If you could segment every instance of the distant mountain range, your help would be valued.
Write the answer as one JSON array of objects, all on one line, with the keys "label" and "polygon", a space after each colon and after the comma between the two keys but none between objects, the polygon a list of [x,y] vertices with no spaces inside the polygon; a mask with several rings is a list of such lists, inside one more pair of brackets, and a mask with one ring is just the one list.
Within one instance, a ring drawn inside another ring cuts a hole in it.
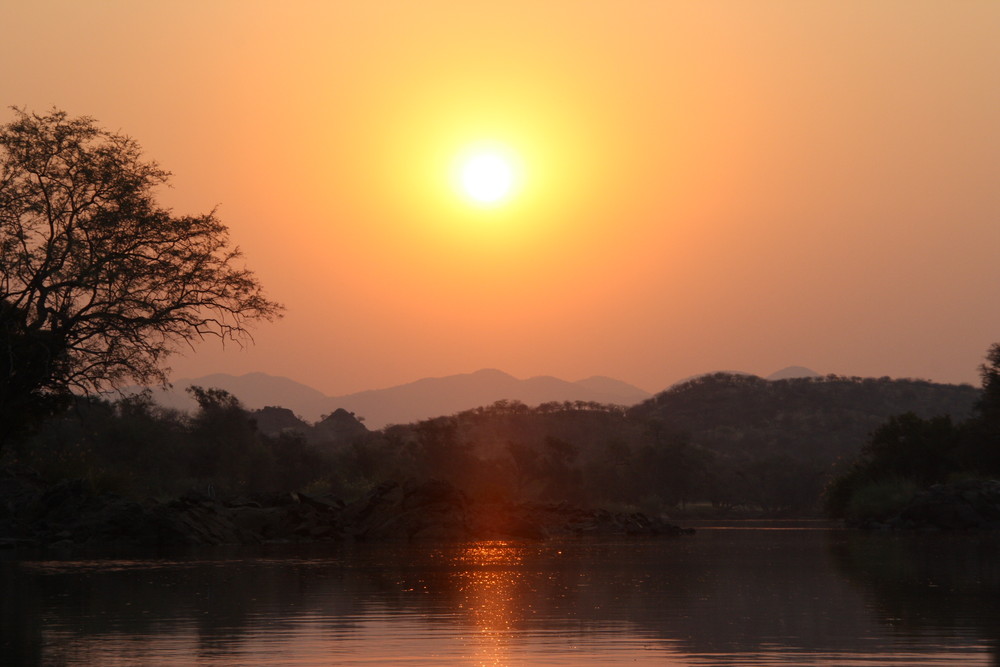
[{"label": "distant mountain range", "polygon": [[[548,376],[519,379],[496,369],[486,369],[471,373],[424,379],[397,386],[333,397],[288,378],[257,372],[239,376],[218,374],[176,380],[170,390],[154,390],[154,399],[163,406],[189,411],[197,406],[184,389],[192,385],[222,389],[234,395],[250,410],[272,406],[287,407],[307,421],[314,422],[341,407],[364,419],[368,428],[377,429],[392,423],[402,424],[454,413],[504,400],[517,400],[531,406],[547,402],[586,401],[631,406],[650,398],[650,393],[627,383],[612,378],[597,376],[574,382]],[[768,379],[811,376],[817,374],[801,367],[790,367],[771,375]]]},{"label": "distant mountain range", "polygon": [[314,422],[340,407],[364,419],[366,426],[374,430],[393,423],[406,423],[454,413],[504,400],[516,400],[532,405],[553,401],[586,401],[632,405],[647,399],[652,394],[619,380],[597,376],[574,382],[547,376],[519,379],[498,370],[487,369],[472,373],[425,379],[397,386],[332,397],[308,386],[283,377],[258,372],[239,376],[216,374],[195,378],[186,378],[175,381],[172,389],[154,391],[155,400],[164,406],[192,411],[196,404],[184,390],[191,385],[224,389],[238,398],[249,409],[277,406],[288,408],[306,420]]},{"label": "distant mountain range", "polygon": [[820,377],[820,374],[810,369],[800,366],[789,366],[773,373],[764,378],[770,380],[779,380],[814,377]]}]

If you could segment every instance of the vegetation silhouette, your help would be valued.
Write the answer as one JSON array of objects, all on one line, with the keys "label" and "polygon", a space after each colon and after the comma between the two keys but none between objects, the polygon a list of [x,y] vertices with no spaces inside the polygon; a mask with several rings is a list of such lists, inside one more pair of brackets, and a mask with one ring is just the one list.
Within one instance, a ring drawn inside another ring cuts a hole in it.
[{"label": "vegetation silhouette", "polygon": [[126,380],[140,384],[166,383],[165,358],[179,346],[210,335],[242,343],[249,338],[248,323],[278,317],[282,306],[266,298],[255,274],[240,265],[240,249],[230,246],[227,227],[212,213],[181,217],[157,204],[154,190],[168,181],[169,173],[144,157],[136,140],[101,128],[89,117],[72,118],[58,109],[41,115],[14,108],[16,118],[0,129],[0,443],[53,409],[68,402],[73,392],[90,393],[120,387]]},{"label": "vegetation silhouette", "polygon": [[826,490],[825,499],[826,509],[832,516],[860,523],[884,521],[900,511],[922,491],[933,485],[964,480],[986,480],[1000,478],[1000,344],[992,344],[980,369],[982,390],[971,414],[956,422],[953,415],[922,416],[909,412],[893,416],[874,431],[858,455],[844,471],[833,479]]},{"label": "vegetation silhouette", "polygon": [[228,495],[296,491],[319,496],[328,494],[347,501],[359,499],[386,482],[438,480],[452,485],[476,502],[570,503],[626,511],[800,516],[819,513],[822,490],[844,461],[855,459],[867,438],[864,428],[911,409],[927,415],[950,410],[957,419],[970,414],[981,392],[970,386],[938,385],[924,381],[830,377],[772,381],[733,375],[713,375],[672,388],[633,409],[580,401],[529,406],[516,401],[503,401],[448,416],[370,431],[353,414],[338,410],[313,426],[277,407],[249,411],[222,389],[191,388],[199,407],[190,415],[156,406],[147,394],[114,401],[80,397],[75,409],[48,420],[31,439],[22,439],[7,457],[29,465],[48,479],[83,478],[94,488],[134,497],[182,495],[192,490]]}]

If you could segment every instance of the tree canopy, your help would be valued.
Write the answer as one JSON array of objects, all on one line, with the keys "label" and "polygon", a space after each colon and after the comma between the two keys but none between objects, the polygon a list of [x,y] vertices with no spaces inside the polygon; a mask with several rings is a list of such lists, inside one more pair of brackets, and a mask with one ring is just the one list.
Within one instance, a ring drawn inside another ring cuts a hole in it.
[{"label": "tree canopy", "polygon": [[8,432],[43,404],[76,391],[86,393],[119,387],[126,382],[145,384],[167,382],[166,357],[180,346],[210,336],[242,343],[249,339],[248,323],[278,317],[282,306],[266,297],[255,274],[242,265],[240,248],[230,245],[228,231],[213,211],[203,215],[177,215],[157,203],[155,190],[168,182],[169,173],[143,157],[140,146],[132,138],[100,128],[92,117],[71,117],[58,109],[40,115],[15,108],[16,119],[0,128],[0,421]]}]

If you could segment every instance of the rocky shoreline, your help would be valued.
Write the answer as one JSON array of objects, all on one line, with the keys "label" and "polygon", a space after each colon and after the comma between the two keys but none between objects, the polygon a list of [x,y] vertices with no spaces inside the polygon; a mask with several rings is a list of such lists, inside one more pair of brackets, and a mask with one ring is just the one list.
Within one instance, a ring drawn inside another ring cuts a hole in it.
[{"label": "rocky shoreline", "polygon": [[450,483],[437,481],[382,484],[357,502],[345,503],[337,498],[290,493],[259,494],[224,500],[195,492],[167,502],[152,500],[138,502],[113,495],[93,493],[82,480],[71,480],[48,485],[29,470],[0,471],[0,547],[99,545],[169,546],[180,545],[248,545],[264,543],[513,539],[542,539],[579,536],[678,535],[694,531],[642,514],[583,509],[565,504],[474,502]]}]

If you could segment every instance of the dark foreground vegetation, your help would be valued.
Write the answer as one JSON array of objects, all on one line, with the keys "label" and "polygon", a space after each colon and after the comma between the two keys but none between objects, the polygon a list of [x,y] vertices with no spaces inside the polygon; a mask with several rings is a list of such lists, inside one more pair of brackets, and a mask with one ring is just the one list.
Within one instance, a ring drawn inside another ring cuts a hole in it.
[{"label": "dark foreground vegetation", "polygon": [[1000,466],[1000,344],[993,344],[981,369],[983,388],[972,415],[963,420],[944,415],[928,418],[909,412],[891,418],[874,432],[857,459],[830,484],[826,497],[827,509],[832,515],[862,526],[914,528],[1000,528]]},{"label": "dark foreground vegetation", "polygon": [[[111,401],[84,397],[5,449],[6,472],[0,484],[0,532],[9,542],[116,541],[179,543],[246,543],[314,539],[352,539],[662,533],[675,531],[661,516],[812,516],[819,513],[824,489],[836,471],[858,455],[869,431],[880,423],[950,423],[950,418],[930,416],[948,410],[958,418],[971,415],[981,392],[969,386],[940,385],[922,381],[831,377],[769,381],[751,376],[716,374],[683,383],[632,409],[587,403],[555,403],[532,407],[505,401],[450,416],[370,432],[354,415],[340,410],[311,425],[278,406],[250,412],[224,390],[191,388],[199,407],[192,415],[160,408],[145,393]],[[891,415],[917,410],[927,417]]]}]

